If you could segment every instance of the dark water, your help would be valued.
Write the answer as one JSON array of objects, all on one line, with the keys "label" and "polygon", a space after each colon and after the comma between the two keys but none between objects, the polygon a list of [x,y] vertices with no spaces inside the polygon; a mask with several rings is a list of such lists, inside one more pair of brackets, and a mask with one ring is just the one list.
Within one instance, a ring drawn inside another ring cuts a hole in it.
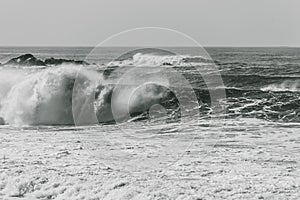
[{"label": "dark water", "polygon": [[209,49],[213,58],[222,71],[222,77],[226,86],[236,88],[234,89],[227,89],[228,112],[234,114],[240,114],[244,116],[252,116],[271,120],[282,121],[300,121],[300,53],[300,49],[296,48],[222,48],[220,49]]}]

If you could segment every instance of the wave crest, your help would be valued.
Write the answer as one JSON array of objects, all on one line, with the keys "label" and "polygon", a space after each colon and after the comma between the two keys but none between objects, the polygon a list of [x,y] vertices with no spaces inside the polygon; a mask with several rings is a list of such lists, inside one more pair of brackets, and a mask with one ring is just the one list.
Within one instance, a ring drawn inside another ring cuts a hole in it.
[{"label": "wave crest", "polygon": [[185,66],[198,65],[202,65],[209,62],[209,63],[213,61],[208,59],[201,56],[180,55],[156,55],[150,54],[136,53],[136,54],[132,56],[133,57],[128,59],[122,60],[118,60],[108,63],[108,66],[164,66],[168,65],[177,66]]},{"label": "wave crest", "polygon": [[285,91],[296,92],[300,91],[300,79],[296,80],[287,80],[279,84],[271,84],[265,87],[261,88],[262,91],[268,91],[281,92]]},{"label": "wave crest", "polygon": [[3,117],[6,123],[20,125],[28,124],[33,125],[61,125],[74,124],[72,110],[72,95],[74,82],[79,77],[88,82],[91,76],[86,71],[82,71],[82,69],[78,75],[78,67],[62,67],[44,70],[39,72],[29,74],[19,82],[12,86],[7,95],[2,99],[1,104],[0,116]]}]

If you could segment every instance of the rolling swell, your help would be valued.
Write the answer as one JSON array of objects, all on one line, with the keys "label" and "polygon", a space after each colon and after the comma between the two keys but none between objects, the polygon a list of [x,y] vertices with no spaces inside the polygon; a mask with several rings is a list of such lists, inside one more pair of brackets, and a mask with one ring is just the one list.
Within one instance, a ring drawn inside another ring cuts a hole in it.
[{"label": "rolling swell", "polygon": [[[300,76],[282,76],[262,75],[258,75],[254,74],[248,75],[244,75],[240,74],[236,75],[230,75],[224,74],[226,75],[222,75],[223,80],[225,85],[228,87],[233,87],[247,89],[257,89],[257,90],[261,89],[263,90],[278,91],[282,90],[287,91],[300,91]],[[272,88],[273,85],[273,90]]]}]

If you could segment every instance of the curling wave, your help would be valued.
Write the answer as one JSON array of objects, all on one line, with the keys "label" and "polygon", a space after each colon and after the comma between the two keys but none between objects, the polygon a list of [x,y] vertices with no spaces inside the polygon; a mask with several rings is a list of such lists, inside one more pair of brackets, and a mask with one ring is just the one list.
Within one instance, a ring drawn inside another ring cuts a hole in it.
[{"label": "curling wave", "polygon": [[[81,124],[88,124],[96,121],[92,119],[95,115],[98,122],[111,122],[116,117],[122,118],[124,116],[113,116],[111,108],[111,96],[115,86],[111,84],[105,84],[102,80],[102,75],[94,71],[86,70],[73,66],[62,66],[45,69],[37,72],[26,72],[23,70],[2,70],[1,75],[15,74],[11,80],[0,83],[1,92],[0,95],[0,115],[2,123],[17,125],[75,125],[74,116],[84,119]],[[135,115],[140,114],[148,110],[153,105],[161,102],[167,98],[171,98],[169,89],[155,84],[151,84],[136,90],[129,103],[129,108],[130,114]],[[130,95],[136,87],[125,85],[121,87],[121,92],[118,97],[118,109],[125,109],[123,100],[124,95]]]}]

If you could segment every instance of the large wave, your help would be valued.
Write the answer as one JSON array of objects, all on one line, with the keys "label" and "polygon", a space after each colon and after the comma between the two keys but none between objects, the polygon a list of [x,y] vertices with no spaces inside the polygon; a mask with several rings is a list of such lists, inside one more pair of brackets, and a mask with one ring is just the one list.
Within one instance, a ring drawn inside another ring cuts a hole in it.
[{"label": "large wave", "polygon": [[[89,82],[92,76],[88,71],[81,70],[79,75],[78,72],[78,67],[69,67],[61,67],[48,69],[36,72],[32,72],[24,75],[23,72],[18,70],[16,74],[23,74],[20,76],[8,76],[17,79],[11,81],[12,85],[7,90],[2,93],[0,116],[9,124],[18,124],[16,125],[30,124],[34,125],[41,124],[47,125],[62,124],[74,124],[72,112],[72,95],[74,82],[78,77]],[[5,71],[1,71],[1,74],[5,74]],[[3,88],[2,83],[0,88]]]},{"label": "large wave", "polygon": [[[102,79],[102,75],[93,70],[88,70],[80,68],[80,66],[60,66],[32,72],[24,70],[3,70],[0,72],[1,76],[9,77],[0,82],[1,93],[0,96],[0,116],[7,124],[20,125],[71,125],[76,123],[80,123],[80,125],[93,123],[113,121],[115,117],[121,118],[124,116],[113,116],[111,107],[112,95],[115,85],[104,83]],[[128,109],[131,114],[141,113],[148,110],[151,106],[159,102],[170,94],[168,89],[156,84],[151,84],[144,87],[139,87],[139,90],[135,91],[136,86],[123,85],[119,86],[120,91],[115,98],[117,103],[116,109],[121,109],[121,114]],[[129,102],[125,102],[124,95],[132,95]]]}]

